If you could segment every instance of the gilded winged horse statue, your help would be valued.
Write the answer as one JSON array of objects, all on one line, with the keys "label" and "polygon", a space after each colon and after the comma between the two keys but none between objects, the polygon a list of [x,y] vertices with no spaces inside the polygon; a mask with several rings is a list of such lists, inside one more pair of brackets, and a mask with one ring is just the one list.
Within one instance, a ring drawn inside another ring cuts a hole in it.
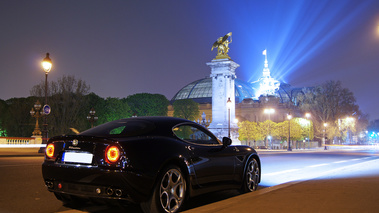
[{"label": "gilded winged horse statue", "polygon": [[[214,48],[217,48],[217,55],[215,59],[230,59],[230,58],[227,53],[228,53],[229,49],[228,45],[232,42],[232,32],[229,32],[229,33],[222,37],[219,37],[216,41],[212,46],[211,50],[212,52]],[[230,39],[230,40],[227,39],[231,38]]]}]

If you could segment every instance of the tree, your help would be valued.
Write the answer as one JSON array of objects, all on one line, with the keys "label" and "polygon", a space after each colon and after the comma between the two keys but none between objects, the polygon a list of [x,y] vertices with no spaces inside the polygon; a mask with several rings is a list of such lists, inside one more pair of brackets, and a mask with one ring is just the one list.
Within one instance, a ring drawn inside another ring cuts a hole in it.
[{"label": "tree", "polygon": [[132,112],[128,104],[124,101],[120,99],[116,98],[110,98],[110,97],[105,100],[105,106],[103,110],[98,114],[99,118],[99,123],[103,123],[112,121],[124,118],[127,118],[132,116]]},{"label": "tree", "polygon": [[[239,128],[238,133],[239,131],[239,140],[242,141],[246,141],[246,144],[252,146],[256,147],[256,141],[261,140],[263,137],[260,133],[259,127],[257,123],[255,122],[247,121],[247,120],[238,123]],[[253,143],[253,144],[251,143],[252,141]]]},{"label": "tree", "polygon": [[6,121],[6,115],[8,114],[7,110],[8,112],[8,106],[5,101],[0,99],[0,137],[5,136],[7,135],[6,130],[4,124],[5,119]]},{"label": "tree", "polygon": [[[337,130],[338,120],[346,117],[354,115],[358,120],[362,119],[360,123],[360,129],[364,129],[366,121],[364,121],[365,117],[359,109],[359,107],[356,103],[356,100],[352,92],[348,89],[342,87],[342,83],[339,81],[327,81],[321,85],[307,90],[302,91],[305,93],[296,96],[300,107],[303,111],[312,113],[312,119],[316,135],[315,136],[319,138],[322,138],[324,126],[323,128],[323,123],[328,123],[328,131]],[[328,135],[339,135],[339,133],[335,132]]]},{"label": "tree", "polygon": [[139,93],[140,94],[135,94],[127,97],[125,101],[129,105],[131,110],[133,113],[133,115],[140,116],[167,116],[168,110],[169,101],[168,100],[164,95],[159,94]]},{"label": "tree", "polygon": [[183,100],[178,100],[173,103],[173,105],[174,111],[173,116],[190,120],[195,120],[199,115],[199,104],[194,101],[191,99],[181,99]]},{"label": "tree", "polygon": [[303,118],[295,118],[291,119],[291,124],[290,122],[291,128],[290,126],[291,132],[291,140],[295,141],[299,141],[304,140],[306,134],[306,137],[308,137],[308,128],[306,125],[302,125],[301,123]]},{"label": "tree", "polygon": [[[275,137],[277,135],[276,130],[276,123],[270,120],[267,120],[263,122],[259,122],[260,134],[264,139],[265,137],[265,146],[268,146],[268,136]],[[271,140],[272,142],[272,139]]]},{"label": "tree", "polygon": [[[52,110],[50,115],[47,117],[48,121],[48,125],[49,137],[57,135],[67,134],[71,132],[70,128],[74,128],[80,131],[86,129],[88,122],[85,115],[84,106],[86,106],[86,95],[88,95],[90,88],[82,79],[77,80],[74,76],[64,76],[55,81],[50,81],[48,87],[48,103],[51,107]],[[41,98],[44,97],[44,93],[45,85],[43,81],[38,85],[34,86],[31,90],[31,95],[33,95]]]},{"label": "tree", "polygon": [[6,101],[7,107],[6,105],[5,113],[3,119],[3,126],[8,136],[13,137],[30,137],[33,131],[35,123],[35,118],[31,118],[30,111],[34,105],[38,98],[34,97],[29,97],[27,98],[11,98]]}]

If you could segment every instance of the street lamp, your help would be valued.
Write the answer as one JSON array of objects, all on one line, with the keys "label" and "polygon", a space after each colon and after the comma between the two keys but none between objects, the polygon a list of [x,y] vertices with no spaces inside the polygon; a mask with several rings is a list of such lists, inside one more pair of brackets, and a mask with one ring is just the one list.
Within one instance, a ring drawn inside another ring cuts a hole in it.
[{"label": "street lamp", "polygon": [[36,120],[35,128],[32,134],[33,137],[37,136],[41,136],[41,131],[40,131],[38,119],[42,116],[41,111],[40,113],[41,105],[40,103],[37,99],[37,101],[34,105],[34,109],[33,106],[30,112],[31,116],[37,119]]},{"label": "street lamp", "polygon": [[231,115],[229,114],[231,114],[230,110],[231,112],[232,101],[230,99],[230,97],[229,97],[226,104],[227,104],[228,112],[228,137],[231,138],[230,131],[230,123]]},{"label": "street lamp", "polygon": [[266,108],[265,110],[264,108],[264,113],[267,114],[268,114],[269,118],[269,127],[267,139],[271,140],[270,141],[270,148],[272,149],[271,130],[271,124],[270,120],[271,122],[270,115],[274,113],[275,113],[275,109],[271,108]]},{"label": "street lamp", "polygon": [[91,128],[95,127],[93,126],[94,122],[96,122],[98,119],[97,115],[96,117],[95,114],[96,112],[94,108],[92,107],[90,111],[89,112],[88,117],[87,115],[87,119],[91,124]]},{"label": "street lamp", "polygon": [[206,117],[206,115],[204,111],[201,116],[202,118],[200,121],[198,118],[198,122],[196,122],[205,127],[208,127],[210,123],[210,119],[209,118],[207,122]]},{"label": "street lamp", "polygon": [[290,137],[290,129],[291,123],[290,122],[292,118],[292,116],[293,115],[289,114],[288,113],[287,118],[289,121],[289,129],[288,133],[289,131],[288,142],[288,147],[287,151],[292,151]]},{"label": "street lamp", "polygon": [[42,64],[43,69],[45,72],[45,105],[44,105],[42,110],[44,115],[43,132],[42,144],[47,144],[48,133],[47,126],[48,126],[47,121],[47,115],[50,113],[51,109],[49,105],[47,105],[47,86],[48,88],[47,80],[48,74],[51,70],[52,66],[52,62],[50,58],[49,57],[49,53],[46,53],[46,57],[43,59]]},{"label": "street lamp", "polygon": [[310,119],[311,115],[310,113],[306,113],[305,116],[308,120],[308,147],[310,150],[310,129],[311,123]]}]

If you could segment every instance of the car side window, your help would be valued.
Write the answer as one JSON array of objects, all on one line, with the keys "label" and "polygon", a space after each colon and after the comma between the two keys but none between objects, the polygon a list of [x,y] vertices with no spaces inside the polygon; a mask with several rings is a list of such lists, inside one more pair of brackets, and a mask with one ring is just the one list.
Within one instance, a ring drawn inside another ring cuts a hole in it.
[{"label": "car side window", "polygon": [[190,125],[180,125],[182,126],[178,126],[173,129],[174,134],[179,138],[183,140],[198,144],[209,145],[217,145],[220,143],[202,130]]}]

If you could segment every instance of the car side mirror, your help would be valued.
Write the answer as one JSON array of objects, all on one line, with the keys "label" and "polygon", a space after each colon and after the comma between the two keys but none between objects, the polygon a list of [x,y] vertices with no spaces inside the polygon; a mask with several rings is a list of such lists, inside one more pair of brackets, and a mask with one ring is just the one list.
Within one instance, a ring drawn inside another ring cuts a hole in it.
[{"label": "car side mirror", "polygon": [[224,147],[230,146],[232,144],[232,140],[231,139],[227,137],[223,137],[222,142]]}]

